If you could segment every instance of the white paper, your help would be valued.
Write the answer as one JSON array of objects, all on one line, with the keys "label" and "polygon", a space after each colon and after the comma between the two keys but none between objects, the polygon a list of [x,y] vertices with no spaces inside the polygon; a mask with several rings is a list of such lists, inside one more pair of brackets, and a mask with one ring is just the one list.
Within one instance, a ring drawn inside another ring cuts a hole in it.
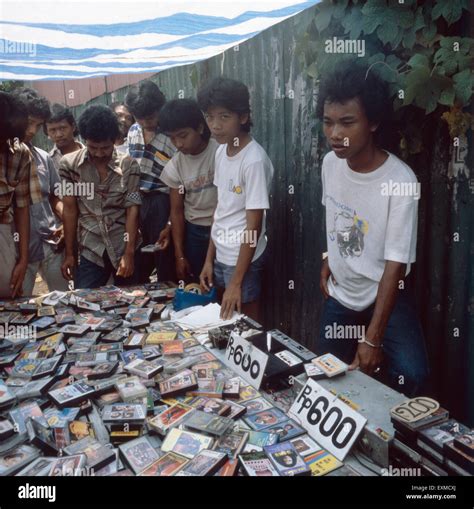
[{"label": "white paper", "polygon": [[216,303],[211,303],[176,321],[179,324],[193,329],[200,328],[212,328],[229,324],[234,322],[244,316],[235,312],[230,320],[224,320],[220,319],[221,306]]}]

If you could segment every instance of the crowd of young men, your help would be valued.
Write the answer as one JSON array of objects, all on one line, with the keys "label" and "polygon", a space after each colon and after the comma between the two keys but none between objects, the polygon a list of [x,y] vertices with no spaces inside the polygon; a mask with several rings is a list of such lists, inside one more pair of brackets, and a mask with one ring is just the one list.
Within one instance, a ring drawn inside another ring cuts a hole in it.
[{"label": "crowd of young men", "polygon": [[[123,103],[88,106],[76,122],[69,109],[57,104],[52,106],[32,89],[22,89],[14,94],[0,93],[2,158],[0,169],[0,259],[4,268],[0,281],[0,298],[31,294],[38,272],[52,290],[64,290],[72,280],[75,288],[94,288],[112,281],[118,285],[146,283],[155,268],[160,281],[175,280],[200,283],[203,290],[218,288],[222,319],[240,311],[259,320],[263,269],[267,260],[266,216],[274,168],[264,149],[250,134],[252,124],[249,89],[239,81],[219,76],[200,88],[196,99],[167,100],[156,84],[148,79],[129,91]],[[357,66],[344,67],[327,77],[320,86],[318,109],[331,150],[322,165],[323,204],[326,208],[328,253],[323,258],[320,286],[325,299],[318,347],[322,354],[330,351],[372,375],[382,367],[392,385],[403,374],[406,392],[417,393],[427,376],[426,354],[421,330],[408,289],[400,286],[416,257],[417,201],[411,197],[383,196],[381,184],[391,181],[417,183],[411,168],[383,148],[378,137],[381,124],[391,109],[386,84]],[[367,332],[360,341],[335,341],[324,332],[333,323],[365,325]],[[42,127],[55,146],[49,154],[31,144],[35,135]],[[144,245],[155,245],[153,253],[140,251]]]}]

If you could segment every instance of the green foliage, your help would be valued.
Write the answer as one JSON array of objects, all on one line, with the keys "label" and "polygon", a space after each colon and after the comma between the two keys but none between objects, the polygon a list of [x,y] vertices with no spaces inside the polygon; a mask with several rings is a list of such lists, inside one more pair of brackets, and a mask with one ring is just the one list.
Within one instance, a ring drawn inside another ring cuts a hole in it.
[{"label": "green foliage", "polygon": [[10,93],[19,88],[24,87],[24,83],[23,81],[11,80],[0,81],[0,91]]},{"label": "green foliage", "polygon": [[[316,14],[313,19],[308,21],[296,48],[303,68],[309,77],[316,80],[336,66],[341,60],[354,58],[371,66],[389,83],[396,110],[400,112],[413,107],[421,109],[425,114],[441,115],[448,109],[458,111],[469,104],[474,95],[474,39],[465,37],[452,37],[453,27],[471,7],[471,0],[369,0],[362,2],[354,0],[336,1],[323,0],[316,8]],[[335,37],[339,39],[361,40],[365,41],[365,57],[344,54],[326,53],[325,42]],[[449,119],[460,119],[459,115],[443,115],[444,120],[448,121],[450,132],[457,131],[459,126],[452,126]],[[411,144],[414,151],[421,151],[421,144],[416,141]],[[462,122],[467,130],[471,122]],[[398,98],[400,91],[405,95],[402,99]],[[403,140],[406,133],[401,133]]]}]

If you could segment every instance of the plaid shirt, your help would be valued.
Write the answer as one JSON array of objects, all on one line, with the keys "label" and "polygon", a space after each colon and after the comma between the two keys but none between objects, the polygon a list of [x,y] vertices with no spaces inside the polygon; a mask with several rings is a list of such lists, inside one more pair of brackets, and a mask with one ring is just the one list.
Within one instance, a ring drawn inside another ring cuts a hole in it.
[{"label": "plaid shirt", "polygon": [[0,224],[10,224],[13,220],[13,206],[20,208],[41,202],[42,198],[41,189],[36,167],[33,163],[33,158],[31,153],[27,146],[16,139],[10,142],[7,142],[7,146],[1,155],[0,166]]},{"label": "plaid shirt", "polygon": [[[65,155],[61,160],[59,171],[62,182],[62,188],[63,196],[75,195],[79,212],[78,219],[78,238],[80,254],[93,263],[104,268],[103,254],[105,250],[116,269],[125,250],[124,240],[126,217],[126,208],[141,204],[141,196],[139,190],[140,171],[137,162],[125,155],[117,154],[115,149],[108,166],[110,171],[105,180],[101,182],[99,174],[96,168],[89,159],[87,147],[78,151]],[[137,233],[137,246],[140,239]]]},{"label": "plaid shirt", "polygon": [[170,140],[166,135],[159,131],[155,135],[151,142],[145,145],[142,128],[137,122],[130,129],[128,133],[128,148],[130,156],[137,160],[140,166],[140,190],[145,193],[153,191],[160,191],[165,193],[169,193],[169,189],[160,179],[163,168],[176,151]]},{"label": "plaid shirt", "polygon": [[[59,170],[60,161],[63,156],[63,155],[56,145],[55,144],[53,148],[49,153],[49,155],[52,159],[57,170],[58,168]],[[76,149],[79,150],[85,148],[84,144],[77,140],[75,140],[77,146],[78,145],[80,146]]]}]

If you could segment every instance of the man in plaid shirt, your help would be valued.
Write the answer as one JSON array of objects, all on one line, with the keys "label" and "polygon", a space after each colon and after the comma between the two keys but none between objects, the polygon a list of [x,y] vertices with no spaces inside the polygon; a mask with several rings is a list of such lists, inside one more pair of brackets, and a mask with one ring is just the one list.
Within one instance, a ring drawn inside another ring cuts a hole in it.
[{"label": "man in plaid shirt", "polygon": [[[40,202],[42,198],[39,179],[32,165],[32,156],[27,146],[18,140],[23,138],[28,122],[28,111],[19,99],[7,93],[0,92],[0,149],[1,153],[0,168],[0,298],[10,297],[14,298],[22,293],[22,285],[28,265],[29,231],[30,230],[29,205]],[[18,257],[15,243],[18,242]]]},{"label": "man in plaid shirt", "polygon": [[75,278],[75,288],[95,288],[105,285],[112,274],[115,285],[130,285],[136,282],[134,277],[136,265],[135,260],[136,248],[139,244],[138,225],[139,208],[141,201],[139,186],[140,171],[137,162],[128,156],[116,152],[114,144],[119,132],[117,119],[110,109],[102,105],[92,105],[84,111],[79,120],[79,129],[87,147],[66,155],[61,159],[59,171],[62,182],[64,232],[66,253],[62,268],[63,277],[72,281],[76,268],[75,243],[77,237],[80,257]]},{"label": "man in plaid shirt", "polygon": [[145,245],[157,243],[161,249],[153,257],[149,254],[144,254],[141,261],[141,282],[148,282],[152,269],[156,267],[159,281],[175,279],[174,266],[174,251],[170,242],[171,224],[169,220],[170,206],[169,189],[160,179],[164,167],[176,151],[169,138],[159,129],[159,111],[165,102],[165,98],[156,84],[149,80],[144,80],[137,89],[132,89],[127,95],[125,101],[127,107],[138,122],[130,128],[128,135],[128,144],[130,156],[137,160],[140,166],[140,189],[142,196],[142,204],[140,212],[140,227]]}]

